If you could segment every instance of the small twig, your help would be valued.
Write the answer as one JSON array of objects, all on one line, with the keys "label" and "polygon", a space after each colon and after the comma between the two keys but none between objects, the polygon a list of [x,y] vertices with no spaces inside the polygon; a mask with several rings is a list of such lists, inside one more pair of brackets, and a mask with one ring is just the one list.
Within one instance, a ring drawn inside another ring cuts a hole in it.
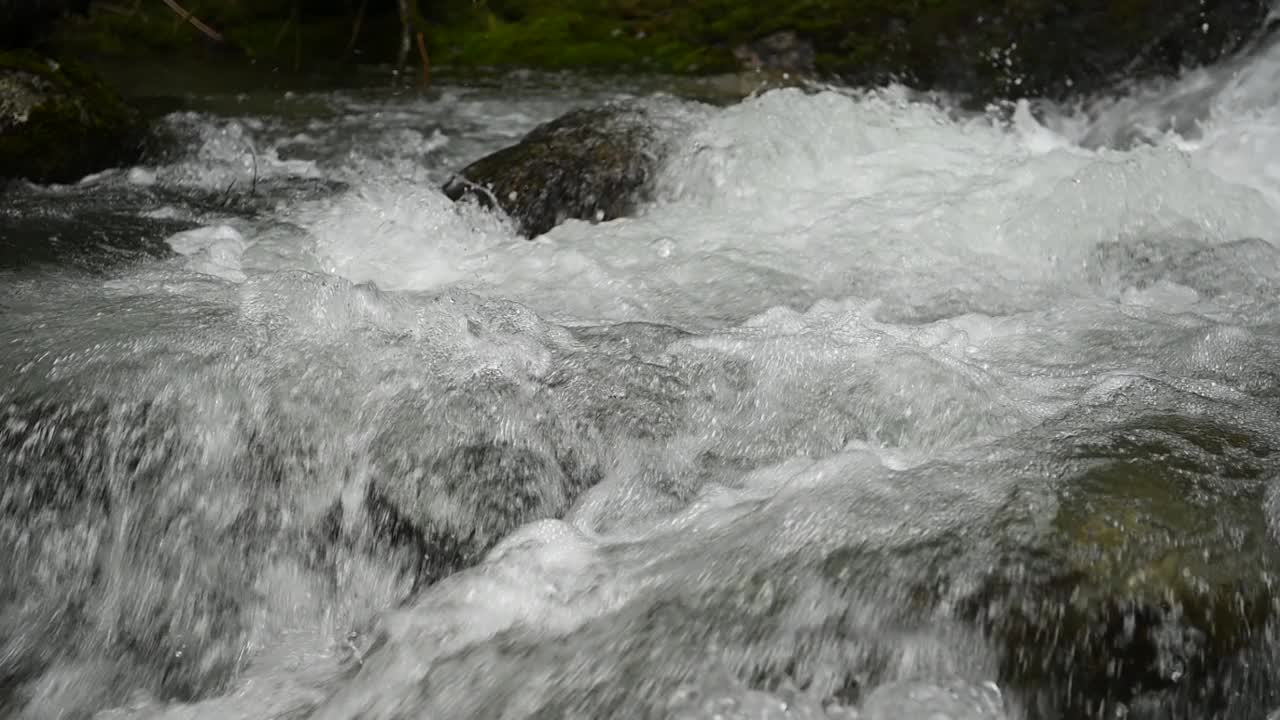
[{"label": "small twig", "polygon": [[224,38],[218,33],[193,15],[174,0],[162,0],[166,5],[178,15],[181,20],[189,23],[198,30],[216,42],[224,42]]},{"label": "small twig", "polygon": [[295,21],[295,15],[292,11],[280,28],[273,42],[272,49],[274,51],[278,50],[280,45],[288,31]]},{"label": "small twig", "polygon": [[500,209],[502,207],[498,200],[497,196],[491,188],[476,182],[472,181],[465,177],[460,175],[455,175],[450,179],[450,183],[457,182],[473,192],[481,194],[488,198],[493,207]]},{"label": "small twig", "polygon": [[416,34],[417,47],[421,61],[422,69],[422,74],[421,83],[423,87],[429,86],[431,81],[430,74],[430,65],[423,32],[420,29]]},{"label": "small twig", "polygon": [[252,168],[252,173],[250,195],[256,195],[256,185],[258,181],[258,164],[256,150],[251,144],[250,149],[253,163]]},{"label": "small twig", "polygon": [[233,178],[229,183],[223,194],[223,196],[220,202],[220,206],[225,207],[229,204],[232,190],[237,181]]},{"label": "small twig", "polygon": [[351,35],[344,54],[348,57],[353,53],[362,27],[368,4],[368,0],[362,0],[357,12],[356,17],[354,21]]},{"label": "small twig", "polygon": [[412,19],[411,20],[409,0],[398,0],[398,5],[400,21],[400,43],[398,49],[396,67],[397,73],[403,71],[410,48]]},{"label": "small twig", "polygon": [[351,653],[351,657],[356,661],[357,665],[364,666],[364,653],[357,643],[360,636],[358,632],[353,630],[346,635],[345,642],[345,648]]}]

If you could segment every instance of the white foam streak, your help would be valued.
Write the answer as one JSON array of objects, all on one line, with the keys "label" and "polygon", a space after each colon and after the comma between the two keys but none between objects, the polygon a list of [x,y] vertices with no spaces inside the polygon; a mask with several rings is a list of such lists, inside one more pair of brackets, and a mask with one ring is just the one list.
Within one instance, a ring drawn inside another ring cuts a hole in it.
[{"label": "white foam streak", "polygon": [[303,207],[295,214],[296,222],[308,229],[315,245],[314,251],[325,271],[361,282],[372,281],[389,290],[433,289],[470,280],[485,266],[486,253],[514,240],[509,225],[499,218],[467,208],[456,206],[435,189],[373,182],[333,202],[327,201]]}]

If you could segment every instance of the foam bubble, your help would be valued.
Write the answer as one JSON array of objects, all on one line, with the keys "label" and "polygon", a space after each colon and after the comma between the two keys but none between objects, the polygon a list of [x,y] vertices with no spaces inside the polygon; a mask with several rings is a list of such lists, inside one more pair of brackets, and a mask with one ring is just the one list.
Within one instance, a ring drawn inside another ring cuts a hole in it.
[{"label": "foam bubble", "polygon": [[235,282],[247,279],[241,268],[241,257],[248,245],[243,235],[231,225],[216,225],[180,232],[169,237],[167,241],[174,251],[187,257],[186,266],[194,272],[212,275]]}]

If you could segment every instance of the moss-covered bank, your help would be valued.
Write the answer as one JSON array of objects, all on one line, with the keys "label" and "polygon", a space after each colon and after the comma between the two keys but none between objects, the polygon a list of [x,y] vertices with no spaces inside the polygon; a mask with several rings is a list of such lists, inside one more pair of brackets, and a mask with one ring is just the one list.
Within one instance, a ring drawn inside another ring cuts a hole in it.
[{"label": "moss-covered bank", "polygon": [[138,157],[143,131],[140,115],[84,66],[72,61],[56,61],[30,51],[0,52],[0,178],[24,178],[40,182],[71,182],[91,173]]},{"label": "moss-covered bank", "polygon": [[[1097,89],[1118,78],[1169,72],[1183,66],[1205,63],[1239,47],[1260,29],[1267,11],[1266,0],[1084,0],[1071,4],[1050,0],[799,0],[783,3],[743,0],[419,0],[420,18],[432,64],[459,67],[483,66],[676,73],[714,73],[737,70],[759,58],[744,48],[783,31],[792,31],[814,74],[860,83],[899,79],[924,88],[955,90],[983,97],[1012,94],[1054,95]],[[228,36],[229,46],[260,60],[305,67],[334,62],[389,62],[397,57],[399,20],[392,0],[369,0],[362,14],[355,0],[267,0],[251,3],[222,0],[191,0],[185,5]],[[114,5],[97,4],[87,19],[69,18],[54,36],[55,46],[85,54],[208,53],[211,44],[158,3],[140,3],[127,14]]]},{"label": "moss-covered bank", "polygon": [[1017,92],[1059,94],[1074,89],[1092,89],[1120,76],[1164,72],[1210,61],[1236,48],[1260,29],[1268,6],[1259,0],[1088,0],[1069,4],[1046,0],[808,0],[783,3],[730,0],[488,0],[486,24],[441,26],[434,37],[440,56],[457,63],[594,64],[629,65],[676,72],[725,70],[738,67],[735,51],[743,45],[788,29],[813,46],[816,72],[860,83],[899,79],[921,86],[990,95]]}]

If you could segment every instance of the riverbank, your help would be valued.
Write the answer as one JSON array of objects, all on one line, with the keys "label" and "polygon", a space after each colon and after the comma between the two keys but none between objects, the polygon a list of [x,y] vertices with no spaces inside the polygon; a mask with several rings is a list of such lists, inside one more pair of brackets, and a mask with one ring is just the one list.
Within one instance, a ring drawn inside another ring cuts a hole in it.
[{"label": "riverbank", "polygon": [[[54,64],[74,61],[101,73],[126,96],[152,96],[156,87],[174,89],[166,98],[188,96],[190,88],[212,83],[244,88],[281,86],[281,77],[294,84],[380,73],[400,83],[427,86],[442,75],[455,79],[520,69],[599,75],[692,78],[688,97],[731,102],[759,89],[813,80],[865,86],[897,81],[920,89],[950,92],[979,108],[994,100],[1016,97],[1065,97],[1095,94],[1147,76],[1168,74],[1236,52],[1263,32],[1266,1],[1188,0],[1173,5],[1144,0],[1083,4],[1066,14],[1043,0],[958,0],[952,3],[903,3],[886,0],[804,0],[784,6],[705,0],[677,3],[672,0],[473,0],[424,3],[408,0],[405,13],[392,1],[269,0],[252,4],[235,0],[191,0],[185,4],[127,0],[82,3],[58,16],[51,10],[10,36],[24,38]],[[62,147],[135,145],[132,131],[102,142],[64,142],[25,117],[0,129],[8,154],[34,146]],[[65,179],[102,167],[72,158],[36,176]],[[6,163],[5,177],[30,176],[26,160]],[[6,81],[15,88],[31,78]]]},{"label": "riverbank", "polygon": [[[411,20],[431,67],[501,68],[699,75],[765,69],[865,85],[897,80],[922,88],[948,90],[983,98],[1012,95],[1058,95],[1096,91],[1119,79],[1174,72],[1181,67],[1206,63],[1239,49],[1260,31],[1268,10],[1266,1],[1197,0],[1170,4],[1140,0],[1084,3],[1065,14],[1044,0],[965,0],[949,3],[904,3],[887,0],[805,0],[784,5],[716,0],[564,0],[470,0],[421,3]],[[159,2],[94,2],[84,15],[70,15],[58,24],[48,42],[55,52],[93,58],[238,58],[272,69],[322,69],[336,65],[393,63],[401,59],[400,17],[393,2],[345,3],[279,0],[250,4],[223,0],[194,0],[182,6],[216,30],[224,41],[214,41]],[[416,44],[407,56],[418,63]]]}]

